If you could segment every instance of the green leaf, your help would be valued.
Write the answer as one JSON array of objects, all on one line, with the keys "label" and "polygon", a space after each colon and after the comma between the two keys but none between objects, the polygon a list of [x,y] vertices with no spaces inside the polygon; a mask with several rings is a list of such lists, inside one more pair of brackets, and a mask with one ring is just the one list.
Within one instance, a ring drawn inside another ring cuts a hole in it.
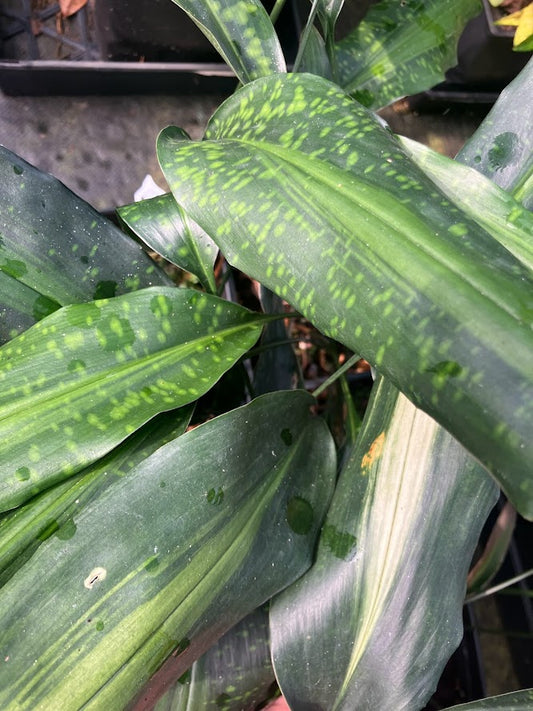
[{"label": "green leaf", "polygon": [[5,148],[0,147],[0,344],[63,305],[113,296],[152,285],[167,285],[171,282],[137,244],[54,178],[38,170]]},{"label": "green leaf", "polygon": [[320,16],[325,19],[331,28],[334,29],[335,25],[344,4],[344,0],[319,0],[318,5],[318,11]]},{"label": "green leaf", "polygon": [[467,21],[481,10],[477,0],[382,0],[376,4],[372,4],[368,13],[359,25],[345,38],[336,45],[341,85],[353,96],[366,106],[379,108],[405,95],[419,92],[430,88],[444,79],[444,71],[456,63],[456,47],[458,39]]},{"label": "green leaf", "polygon": [[33,495],[97,460],[157,413],[176,408],[193,401],[206,392],[257,340],[266,317],[254,314],[239,306],[193,290],[155,287],[111,299],[63,307],[0,349],[0,511],[15,507]]},{"label": "green leaf", "polygon": [[[142,690],[139,707],[150,708],[170,681],[175,680],[228,629],[302,574],[311,564],[315,540],[326,512],[335,479],[335,454],[332,439],[323,422],[309,414],[313,399],[302,391],[269,394],[192,430],[159,449],[125,476],[113,482],[93,504],[89,504],[75,518],[76,532],[71,539],[48,538],[31,559],[0,591],[1,664],[0,671],[0,704],[1,708],[98,709],[122,709]],[[156,673],[148,688],[143,686]]]},{"label": "green leaf", "polygon": [[489,232],[515,256],[533,271],[533,213],[526,209],[506,191],[502,189],[475,169],[461,163],[457,160],[452,160],[411,139],[401,137],[401,143],[410,156],[452,201]]},{"label": "green leaf", "polygon": [[117,211],[121,219],[145,244],[173,264],[197,276],[204,287],[213,294],[216,290],[213,269],[217,254],[218,248],[199,226],[189,220],[170,193],[121,207]]},{"label": "green leaf", "polygon": [[204,0],[200,3],[196,0],[172,0],[186,12],[202,31],[232,69],[243,84],[260,77],[275,73],[282,73],[286,71],[286,67],[282,49],[270,18],[260,0]]},{"label": "green leaf", "polygon": [[29,287],[0,269],[0,345],[6,342],[28,328],[36,322],[60,308],[60,304]]},{"label": "green leaf", "polygon": [[74,519],[82,509],[97,497],[118,477],[124,476],[136,465],[161,446],[184,432],[192,412],[192,407],[186,406],[175,412],[158,415],[106,456],[74,477],[53,487],[32,499],[24,505],[3,515],[0,519],[0,587],[28,561],[40,545],[52,535],[57,535],[61,540],[70,537],[76,530]]},{"label": "green leaf", "polygon": [[317,29],[313,26],[307,37],[306,45],[303,49],[300,66],[300,72],[306,72],[318,75],[328,79],[332,79],[332,70],[323,39]]},{"label": "green leaf", "polygon": [[516,78],[504,89],[495,105],[476,132],[457,155],[457,160],[477,169],[506,191],[510,193],[528,209],[533,210],[533,112],[532,107],[533,85],[533,57]]},{"label": "green leaf", "polygon": [[309,75],[290,75],[257,80],[228,99],[211,119],[204,142],[186,143],[174,140],[172,128],[161,133],[158,148],[160,162],[178,203],[219,245],[228,260],[288,301],[325,333],[364,357],[420,407],[458,438],[496,477],[521,514],[533,518],[533,442],[531,438],[533,373],[531,368],[533,295],[532,273],[476,223],[449,201],[408,157],[399,143],[374,117],[329,82]]},{"label": "green leaf", "polygon": [[383,378],[375,386],[361,434],[344,466],[320,538],[317,559],[311,571],[275,599],[271,607],[271,643],[276,676],[292,711],[319,709],[371,711],[421,708],[432,694],[445,663],[462,636],[462,609],[467,571],[481,529],[498,496],[497,487],[480,465],[449,435],[430,418],[415,407]]},{"label": "green leaf", "polygon": [[154,711],[188,711],[192,709],[205,710],[212,708],[222,711],[254,711],[258,705],[269,697],[269,691],[275,680],[270,657],[268,622],[268,614],[263,608],[259,608],[226,633],[220,640],[195,662],[191,668],[155,705]]},{"label": "green leaf", "polygon": [[314,49],[306,49],[309,54],[314,54],[315,59],[314,64],[306,65],[302,67],[302,71],[309,71],[325,78],[332,78],[338,82],[338,72],[337,59],[335,49],[335,30],[340,13],[344,4],[344,0],[318,0],[318,14],[324,35],[323,50],[323,57],[321,60],[321,45],[319,33],[317,32],[309,38],[314,46]]},{"label": "green leaf", "polygon": [[[255,394],[261,394],[278,390],[288,390],[294,388],[299,379],[299,365],[294,351],[291,344],[287,342],[289,337],[286,326],[281,319],[266,326],[261,338],[260,345],[261,350],[256,364],[254,368],[254,376],[253,385]],[[284,305],[282,300],[267,289],[261,285],[261,302],[263,310],[268,313],[284,313]]]},{"label": "green leaf", "polygon": [[479,558],[469,572],[467,580],[467,591],[469,596],[478,593],[487,588],[489,584],[500,569],[507,554],[513,537],[516,520],[516,509],[507,501],[500,512]]},{"label": "green leaf", "polygon": [[448,707],[447,711],[530,711],[533,703],[533,689],[526,689],[487,698],[464,704]]}]

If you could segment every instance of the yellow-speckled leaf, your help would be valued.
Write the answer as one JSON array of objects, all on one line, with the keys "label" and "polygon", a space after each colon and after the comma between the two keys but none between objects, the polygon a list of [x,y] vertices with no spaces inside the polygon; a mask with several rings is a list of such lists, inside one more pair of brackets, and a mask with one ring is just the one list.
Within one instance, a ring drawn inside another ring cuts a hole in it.
[{"label": "yellow-speckled leaf", "polygon": [[264,318],[237,305],[193,290],[154,287],[111,299],[64,307],[0,348],[0,511],[18,505],[36,493],[73,474],[105,454],[157,413],[173,409],[193,401],[206,392],[254,343],[260,334]]},{"label": "yellow-speckled leaf", "polygon": [[493,234],[505,247],[521,261],[533,270],[533,214],[508,193],[474,168],[469,167],[456,160],[452,160],[413,140],[401,137],[402,144],[409,154],[447,196],[459,206],[489,232]]},{"label": "yellow-speckled leaf", "polygon": [[172,0],[185,11],[204,33],[235,73],[241,82],[245,83],[262,76],[286,71],[285,62],[279,41],[271,21],[260,0],[201,0]]},{"label": "yellow-speckled leaf", "polygon": [[355,30],[337,45],[337,58],[340,74],[340,83],[348,92],[367,106],[377,109],[400,97],[430,88],[444,79],[444,71],[455,64],[457,41],[468,20],[480,12],[479,0],[382,0],[372,4],[368,13]]},{"label": "yellow-speckled leaf", "polygon": [[445,663],[462,638],[462,610],[468,567],[485,519],[498,498],[498,489],[490,477],[454,439],[383,379],[376,383],[359,439],[345,462],[322,532],[316,562],[310,571],[276,599],[271,607],[271,643],[276,676],[292,711],[393,711],[422,708],[433,692]]},{"label": "yellow-speckled leaf", "polygon": [[457,437],[495,475],[516,506],[525,516],[533,516],[533,438],[533,382],[532,351],[533,281],[531,272],[465,213],[449,200],[406,154],[398,140],[369,113],[330,82],[310,75],[287,75],[256,80],[232,96],[212,118],[203,142],[185,142],[173,139],[173,128],[162,132],[158,147],[160,162],[176,199],[216,242],[230,262],[269,287],[306,315],[319,329],[361,354],[413,401]]}]

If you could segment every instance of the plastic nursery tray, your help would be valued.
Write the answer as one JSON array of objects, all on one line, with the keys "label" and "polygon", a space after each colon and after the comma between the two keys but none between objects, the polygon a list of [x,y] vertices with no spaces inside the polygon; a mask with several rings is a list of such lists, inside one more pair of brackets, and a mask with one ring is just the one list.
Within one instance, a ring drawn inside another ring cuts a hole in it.
[{"label": "plastic nursery tray", "polygon": [[[236,87],[236,80],[232,72],[221,60],[208,41],[190,19],[169,0],[89,0],[85,6],[69,18],[62,17],[58,3],[51,0],[0,0],[0,87],[6,94],[17,95],[166,93],[171,92],[230,92]],[[294,55],[301,26],[297,5],[300,0],[291,0],[284,9],[278,23],[282,45],[288,58]],[[272,0],[265,0],[268,10]]]}]

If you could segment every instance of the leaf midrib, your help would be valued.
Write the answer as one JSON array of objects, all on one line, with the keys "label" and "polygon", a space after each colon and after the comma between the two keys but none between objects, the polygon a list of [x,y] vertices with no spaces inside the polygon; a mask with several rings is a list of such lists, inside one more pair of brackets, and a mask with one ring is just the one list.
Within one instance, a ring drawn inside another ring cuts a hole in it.
[{"label": "leaf midrib", "polygon": [[[377,186],[368,184],[359,177],[342,170],[333,164],[318,158],[313,158],[296,150],[278,146],[264,141],[254,141],[250,139],[239,139],[231,138],[215,141],[219,145],[225,143],[243,145],[261,153],[269,154],[297,169],[305,178],[309,178],[309,165],[318,166],[326,166],[326,170],[315,170],[311,175],[316,182],[337,193],[349,203],[364,211],[371,217],[402,238],[410,245],[411,249],[418,250],[436,262],[444,269],[451,273],[461,285],[467,284],[475,293],[476,297],[480,296],[490,302],[492,306],[514,319],[522,320],[520,315],[514,312],[509,305],[504,306],[487,293],[483,284],[477,284],[470,273],[461,272],[459,267],[443,257],[442,252],[431,248],[426,242],[418,243],[411,237],[412,232],[399,230],[393,215],[399,211],[411,221],[416,220],[418,227],[427,238],[428,232],[420,218],[393,197],[386,189],[381,191],[380,200],[386,199],[391,204],[392,210],[383,209],[379,211],[376,204],[378,200],[363,199],[357,187],[361,187],[364,192],[371,190],[378,192]],[[463,213],[465,219],[473,231],[479,229],[486,232]],[[348,178],[352,190],[349,192],[345,184]],[[336,214],[336,220],[343,216]],[[348,232],[350,227],[345,223]],[[357,191],[357,199],[353,196]]]},{"label": "leaf midrib", "polygon": [[[49,409],[52,403],[56,402],[72,392],[83,392],[88,389],[90,390],[101,381],[120,380],[124,371],[129,371],[133,375],[145,368],[152,366],[171,357],[173,352],[179,350],[184,351],[176,362],[178,362],[214,339],[222,338],[224,339],[241,331],[260,329],[263,318],[259,315],[244,324],[228,328],[203,336],[192,341],[188,341],[176,345],[159,352],[149,354],[109,368],[83,379],[83,383],[78,380],[69,382],[63,385],[50,387],[20,398],[11,404],[4,405],[0,411],[0,427],[5,421],[30,408],[34,421],[40,411]],[[13,394],[14,399],[17,394]]]}]

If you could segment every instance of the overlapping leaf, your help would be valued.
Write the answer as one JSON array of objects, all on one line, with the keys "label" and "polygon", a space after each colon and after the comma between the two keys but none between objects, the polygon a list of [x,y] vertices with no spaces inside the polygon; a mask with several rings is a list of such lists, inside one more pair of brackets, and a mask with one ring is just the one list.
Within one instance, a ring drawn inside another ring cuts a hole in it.
[{"label": "overlapping leaf", "polygon": [[239,306],[193,290],[154,287],[111,299],[65,307],[40,322],[0,349],[0,509],[4,510],[18,505],[31,496],[97,460],[157,413],[179,407],[195,400],[209,389],[231,365],[251,347],[260,334],[264,318]]},{"label": "overlapping leaf", "polygon": [[61,539],[67,539],[74,535],[76,528],[74,519],[85,506],[98,496],[118,477],[126,475],[129,471],[159,447],[183,433],[190,419],[192,407],[188,406],[171,413],[165,413],[154,418],[106,456],[79,474],[35,497],[27,504],[5,514],[0,519],[0,587],[28,561],[40,545],[52,535],[56,535]]},{"label": "overlapping leaf", "polygon": [[358,442],[344,465],[320,539],[317,560],[310,571],[275,600],[271,608],[271,637],[276,676],[293,711],[325,710],[366,711],[422,708],[433,691],[445,663],[462,637],[462,608],[467,570],[481,529],[498,496],[498,489],[483,468],[446,432],[383,379],[374,386],[373,396]]},{"label": "overlapping leaf", "polygon": [[0,653],[4,662],[0,668],[0,703],[3,708],[106,709],[124,709],[154,673],[158,672],[138,700],[139,708],[151,707],[167,683],[179,677],[224,632],[302,574],[311,564],[315,539],[329,503],[335,477],[336,462],[332,438],[323,422],[309,414],[312,397],[301,391],[270,394],[192,430],[154,452],[126,476],[115,481],[74,519],[76,530],[71,539],[48,538],[25,567],[0,590]]},{"label": "overlapping leaf", "polygon": [[[279,320],[267,325],[261,338],[260,345],[261,350],[254,368],[254,376],[253,385],[254,391],[257,395],[277,390],[288,390],[294,388],[300,375],[299,367],[294,350],[288,339],[287,329],[283,321]],[[261,301],[263,310],[267,313],[283,313],[284,305],[281,299],[264,287],[261,287]]]},{"label": "overlapping leaf", "polygon": [[533,704],[533,689],[527,689],[491,697],[468,703],[449,707],[448,711],[530,711]]},{"label": "overlapping leaf", "polygon": [[531,367],[533,295],[531,272],[464,213],[448,200],[405,154],[397,140],[368,113],[330,83],[308,74],[259,79],[234,95],[215,113],[202,143],[174,141],[172,128],[162,132],[158,148],[160,161],[177,201],[212,237],[230,261],[289,301],[328,335],[339,340],[371,362],[417,404],[451,432],[494,473],[521,513],[533,517],[533,482],[529,474],[533,461],[533,444],[531,437],[533,373]]},{"label": "overlapping leaf", "polygon": [[328,22],[333,30],[334,28],[344,4],[344,0],[319,0],[318,7],[318,11],[322,18]]},{"label": "overlapping leaf", "polygon": [[270,18],[260,0],[204,0],[200,2],[193,0],[172,0],[190,16],[233,70],[241,82],[245,83],[262,76],[287,71],[281,47]]},{"label": "overlapping leaf", "polygon": [[170,193],[118,208],[117,212],[126,225],[149,247],[173,264],[197,276],[205,288],[213,294],[216,290],[213,267],[219,249],[199,226],[190,220],[176,202]]},{"label": "overlapping leaf", "polygon": [[367,106],[378,109],[400,97],[430,88],[444,79],[444,71],[456,63],[456,48],[458,39],[467,21],[480,11],[478,0],[383,0],[373,4],[362,22],[344,39],[337,44],[337,56],[340,74],[340,83],[352,95]]},{"label": "overlapping leaf", "polygon": [[458,161],[477,169],[502,188],[511,194],[528,209],[533,210],[533,111],[531,106],[533,93],[533,57],[521,72],[506,88],[480,127],[457,155]]},{"label": "overlapping leaf", "polygon": [[153,285],[167,285],[171,282],[138,245],[53,177],[41,172],[5,148],[0,147],[0,343],[4,342],[63,305],[117,295]]},{"label": "overlapping leaf", "polygon": [[415,141],[401,137],[402,144],[409,154],[447,196],[451,200],[460,207],[490,233],[514,255],[531,269],[533,268],[533,214],[507,192],[499,187],[476,169],[467,166],[456,160],[452,160]]},{"label": "overlapping leaf", "polygon": [[220,640],[195,662],[191,668],[155,705],[154,711],[184,711],[216,709],[220,711],[253,711],[268,698],[268,693],[274,682],[274,674],[270,657],[268,621],[268,612],[263,608],[259,608],[226,633]]},{"label": "overlapping leaf", "polygon": [[332,79],[332,69],[324,41],[318,30],[314,26],[309,33],[304,47],[302,52],[299,71],[311,73],[328,79]]}]

